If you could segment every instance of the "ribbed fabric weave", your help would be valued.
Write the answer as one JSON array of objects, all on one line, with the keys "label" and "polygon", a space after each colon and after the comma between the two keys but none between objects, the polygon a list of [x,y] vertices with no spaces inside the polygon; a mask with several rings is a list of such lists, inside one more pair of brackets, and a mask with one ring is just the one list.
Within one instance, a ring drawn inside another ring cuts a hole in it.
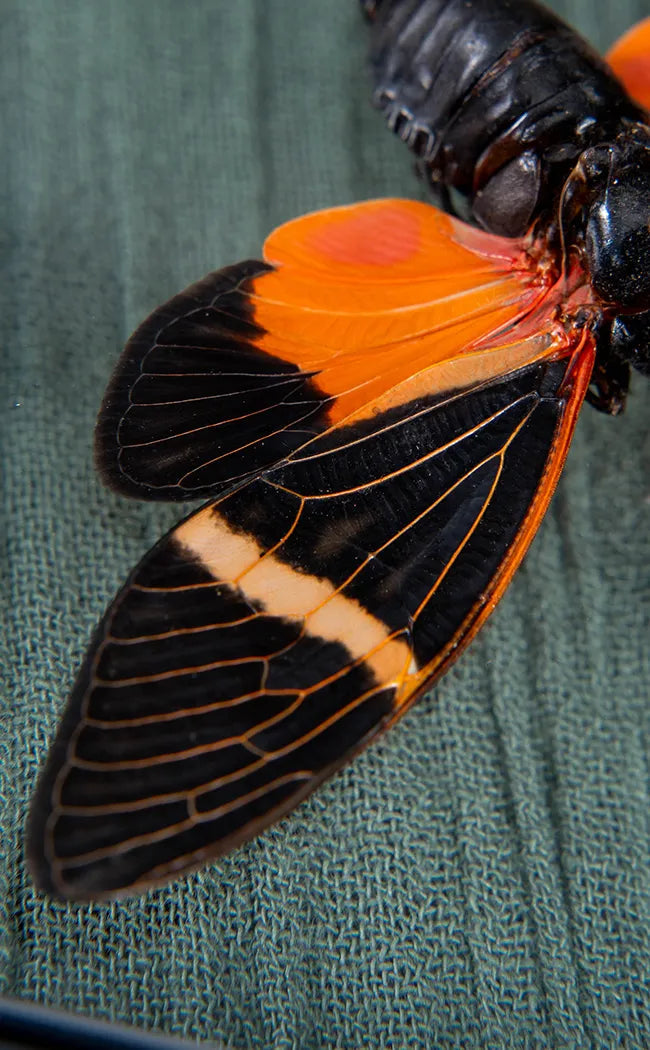
[{"label": "ribbed fabric weave", "polygon": [[[650,875],[648,815],[648,623],[650,618],[647,384],[636,375],[627,413],[611,420],[585,407],[559,490],[536,542],[489,627],[426,702],[278,827],[200,873],[144,898],[112,905],[64,906],[34,895],[23,861],[24,823],[32,787],[91,629],[132,564],[180,514],[180,509],[127,502],[102,488],[92,464],[92,429],[103,389],[125,338],[151,308],[209,270],[256,254],[271,227],[305,211],[374,196],[419,194],[407,154],[368,105],[365,29],[354,0],[204,0],[133,3],[128,0],[3,0],[0,81],[3,114],[0,314],[5,554],[2,567],[3,677],[0,730],[0,993],[239,1048],[574,1048],[650,1046]],[[647,10],[647,0],[566,0],[562,10],[602,47]]]}]

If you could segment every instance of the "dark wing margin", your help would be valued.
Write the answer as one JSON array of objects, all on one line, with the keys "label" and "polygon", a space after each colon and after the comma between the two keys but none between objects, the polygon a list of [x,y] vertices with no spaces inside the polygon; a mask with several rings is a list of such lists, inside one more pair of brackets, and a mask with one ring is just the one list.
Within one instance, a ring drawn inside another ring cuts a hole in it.
[{"label": "dark wing margin", "polygon": [[95,635],[35,796],[28,831],[28,859],[37,885],[57,897],[80,899],[131,894],[168,880],[234,848],[283,815],[406,710],[427,685],[449,666],[495,605],[529,545],[556,483],[594,362],[590,337],[575,335],[584,341],[565,357],[542,361],[446,398],[422,398],[363,422],[334,428],[312,440],[283,463],[205,506],[172,531],[143,559],[113,603]]},{"label": "dark wing margin", "polygon": [[279,460],[315,432],[316,420],[326,399],[314,383],[296,364],[278,359],[256,346],[264,330],[254,321],[251,296],[255,279],[273,270],[266,262],[249,260],[209,274],[151,313],[128,341],[108,387],[98,419],[95,444],[97,466],[106,483],[122,494],[141,499],[184,500],[208,496]]}]

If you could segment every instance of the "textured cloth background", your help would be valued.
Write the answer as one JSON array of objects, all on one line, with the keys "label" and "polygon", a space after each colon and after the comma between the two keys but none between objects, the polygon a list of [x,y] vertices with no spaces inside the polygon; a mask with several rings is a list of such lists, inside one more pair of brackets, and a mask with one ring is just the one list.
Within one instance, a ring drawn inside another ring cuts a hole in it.
[{"label": "textured cloth background", "polygon": [[[111,905],[65,906],[34,895],[23,861],[23,827],[33,783],[92,627],[131,565],[180,514],[179,508],[132,503],[103,490],[92,468],[92,423],[106,382],[125,338],[151,308],[212,268],[258,253],[265,233],[281,221],[311,209],[382,195],[418,195],[409,157],[368,104],[364,29],[354,0],[156,0],[2,0],[2,113],[2,456],[4,469],[3,672],[1,729],[0,992],[200,1039],[220,1038],[233,1047],[649,1047],[650,1043],[650,906],[647,741],[649,579],[648,394],[638,375],[625,417],[613,420],[585,408],[559,490],[528,558],[486,631],[426,701],[280,826],[199,874],[138,900]],[[601,48],[647,10],[648,0],[567,0],[561,7]]]}]

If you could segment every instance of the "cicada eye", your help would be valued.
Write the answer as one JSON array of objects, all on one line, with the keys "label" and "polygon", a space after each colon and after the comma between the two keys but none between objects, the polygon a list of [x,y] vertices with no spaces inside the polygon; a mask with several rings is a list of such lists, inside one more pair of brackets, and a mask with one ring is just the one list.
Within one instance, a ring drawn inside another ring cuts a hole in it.
[{"label": "cicada eye", "polygon": [[650,172],[631,174],[628,170],[622,179],[615,178],[606,185],[602,194],[591,207],[587,224],[585,243],[593,290],[602,302],[613,306],[622,313],[650,310]]}]

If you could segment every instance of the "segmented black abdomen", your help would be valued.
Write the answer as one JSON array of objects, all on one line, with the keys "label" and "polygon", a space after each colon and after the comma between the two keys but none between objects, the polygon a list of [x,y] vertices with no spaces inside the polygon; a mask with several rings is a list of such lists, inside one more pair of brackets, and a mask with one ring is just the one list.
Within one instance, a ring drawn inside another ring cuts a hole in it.
[{"label": "segmented black abdomen", "polygon": [[551,208],[575,159],[587,146],[613,138],[627,121],[643,117],[597,54],[561,20],[531,0],[385,0],[374,6],[371,55],[376,101],[393,127],[420,157],[421,166],[441,207],[496,233],[514,237],[525,232],[537,216]]}]

